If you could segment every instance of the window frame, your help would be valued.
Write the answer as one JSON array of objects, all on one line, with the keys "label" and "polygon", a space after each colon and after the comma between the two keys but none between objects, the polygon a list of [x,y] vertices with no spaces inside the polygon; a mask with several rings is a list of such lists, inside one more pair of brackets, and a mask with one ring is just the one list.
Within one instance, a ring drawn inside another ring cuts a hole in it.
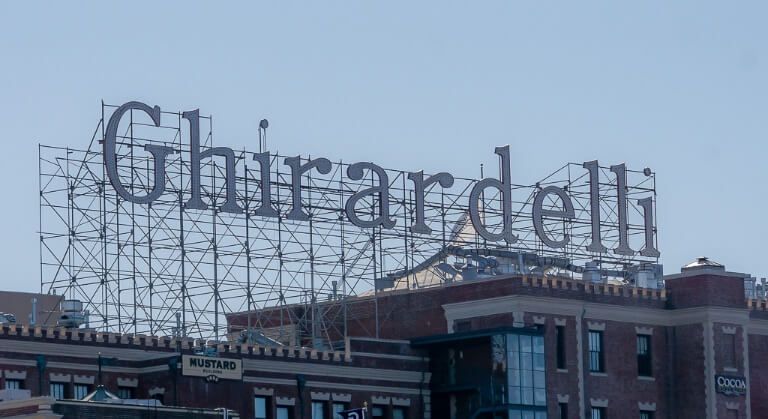
[{"label": "window frame", "polygon": [[737,368],[737,349],[736,334],[728,333],[724,334],[725,338],[724,340],[726,343],[724,353],[724,367],[729,368]]},{"label": "window frame", "polygon": [[558,414],[560,419],[568,419],[568,403],[567,403],[562,402],[558,403]]},{"label": "window frame", "polygon": [[341,411],[349,410],[348,409],[348,403],[336,401],[331,404],[331,419],[337,419],[336,415],[338,415],[337,408],[341,408],[340,412]]},{"label": "window frame", "polygon": [[654,413],[656,413],[652,411],[642,410],[640,412],[640,419],[654,419]]},{"label": "window frame", "polygon": [[565,326],[561,326],[557,325],[559,326],[555,326],[556,350],[556,363],[557,369],[567,369],[567,355],[565,337]]},{"label": "window frame", "polygon": [[606,369],[605,367],[604,350],[604,332],[597,330],[589,330],[588,333],[589,367],[589,372],[604,373]]},{"label": "window frame", "polygon": [[[270,412],[270,398],[266,396],[255,395],[253,398],[254,402],[254,406],[253,411],[254,415],[254,419],[271,419]],[[257,400],[263,401],[264,405],[264,416],[257,416]]]},{"label": "window frame", "polygon": [[[4,389],[11,390],[19,390],[24,389],[24,380],[16,379],[5,379]],[[11,383],[15,384],[13,386],[9,386],[10,382]]]},{"label": "window frame", "polygon": [[[133,399],[135,396],[134,391],[135,393],[135,389],[132,387],[122,386],[118,386],[118,390],[116,395],[120,398],[124,400]],[[125,398],[126,397],[122,397],[123,393],[124,392],[128,392],[127,393],[129,397]]]},{"label": "window frame", "polygon": [[293,415],[293,410],[292,406],[282,405],[278,405],[276,408],[276,413],[275,417],[276,419],[280,419],[280,415],[281,411],[285,411],[286,415],[286,419],[292,419]]},{"label": "window frame", "polygon": [[507,341],[507,403],[514,405],[519,405],[527,408],[537,406],[546,406],[546,352],[543,334],[522,334],[510,333],[506,335]]},{"label": "window frame", "polygon": [[[326,417],[327,403],[323,401],[314,400],[312,401],[311,402],[311,419],[325,419]],[[320,407],[319,413],[320,417],[316,417],[316,406]]]},{"label": "window frame", "polygon": [[637,359],[638,377],[653,377],[653,362],[652,339],[651,335],[645,334],[640,334],[636,335]]},{"label": "window frame", "polygon": [[591,406],[591,413],[590,418],[593,419],[605,419],[607,418],[606,413],[606,409],[603,407],[597,407],[593,406],[592,408]]},{"label": "window frame", "polygon": [[[49,382],[49,388],[50,396],[57,400],[62,400],[66,399],[67,386],[66,383],[60,382]],[[59,394],[56,393],[61,393]]]},{"label": "window frame", "polygon": [[[379,404],[377,405],[373,405],[371,408],[371,418],[386,418],[387,416],[387,407],[388,406]],[[374,416],[374,409],[381,409],[381,415]]]},{"label": "window frame", "polygon": [[[90,393],[90,388],[88,384],[75,383],[73,386],[73,398],[77,400],[81,400],[82,399]],[[78,390],[84,390],[84,394],[80,395]]]}]

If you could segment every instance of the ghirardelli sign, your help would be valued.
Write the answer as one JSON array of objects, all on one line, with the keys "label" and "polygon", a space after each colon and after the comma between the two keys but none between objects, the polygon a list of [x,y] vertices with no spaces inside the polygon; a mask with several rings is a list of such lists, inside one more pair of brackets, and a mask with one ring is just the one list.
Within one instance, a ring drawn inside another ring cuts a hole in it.
[{"label": "ghirardelli sign", "polygon": [[[525,203],[531,213],[522,217],[521,208],[515,208],[510,167],[512,163],[509,145],[494,149],[500,160],[499,176],[482,178],[467,189],[466,211],[475,231],[487,242],[513,245],[519,241],[519,220],[529,220],[540,243],[551,249],[579,246],[594,254],[607,253],[630,257],[636,255],[652,258],[660,256],[655,244],[653,196],[638,196],[638,190],[632,190],[633,204],[642,219],[635,227],[636,231],[644,231],[642,244],[632,248],[629,240],[627,167],[618,163],[609,168],[613,190],[606,191],[601,179],[601,168],[596,161],[583,162],[582,167],[589,186],[588,193],[576,201],[589,203],[581,211],[588,211],[590,228],[586,241],[572,243],[568,227],[556,234],[545,228],[545,222],[558,221],[566,225],[577,223],[575,197],[567,187],[537,184],[532,202]],[[201,193],[201,161],[214,158],[223,159],[225,165],[219,181],[225,186],[224,201],[214,210],[225,213],[290,220],[310,223],[310,214],[302,207],[303,195],[302,178],[313,174],[328,175],[332,169],[332,162],[325,157],[304,159],[299,156],[283,158],[282,164],[290,173],[291,208],[281,212],[274,206],[271,186],[274,160],[269,152],[250,153],[249,157],[259,168],[260,194],[255,203],[238,200],[236,154],[230,147],[201,148],[199,109],[181,113],[189,128],[189,152],[185,159],[190,186],[183,198],[183,211],[204,211],[210,206]],[[371,162],[358,162],[346,166],[345,181],[366,183],[371,180],[370,185],[351,194],[343,204],[344,217],[355,226],[366,229],[392,229],[399,223],[407,222],[410,234],[426,236],[434,233],[425,220],[425,194],[437,188],[447,190],[453,187],[456,179],[448,171],[426,176],[422,170],[407,172],[410,217],[395,219],[390,212],[390,180],[386,170]],[[155,127],[160,127],[162,114],[159,107],[137,102],[128,102],[117,108],[112,114],[106,127],[103,144],[103,156],[106,173],[113,188],[122,199],[135,204],[150,205],[164,195],[166,187],[166,161],[179,150],[166,145],[150,143],[143,145],[144,152],[151,156],[153,178],[151,184],[142,186],[146,193],[138,194],[126,186],[127,179],[121,178],[118,168],[118,126],[127,113],[145,114]],[[611,193],[615,207],[610,210],[615,219],[616,231],[602,231],[601,194]],[[490,227],[483,210],[487,196],[497,196],[501,222]],[[615,245],[609,249],[602,243],[605,236],[611,236]],[[644,169],[645,175],[650,176],[650,169]],[[377,202],[373,209],[368,202]]]}]

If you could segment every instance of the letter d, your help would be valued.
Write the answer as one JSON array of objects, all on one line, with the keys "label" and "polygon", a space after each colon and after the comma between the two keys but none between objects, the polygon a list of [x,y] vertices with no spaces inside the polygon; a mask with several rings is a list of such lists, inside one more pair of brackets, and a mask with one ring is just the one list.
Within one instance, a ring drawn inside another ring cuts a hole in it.
[{"label": "letter d", "polygon": [[[510,159],[509,145],[495,148],[495,153],[501,157],[501,165],[502,179],[487,178],[480,181],[475,184],[471,191],[469,199],[469,212],[471,221],[475,230],[485,239],[495,242],[505,240],[509,245],[517,242],[518,238],[512,231],[512,211],[511,188]],[[495,188],[499,190],[502,196],[503,230],[499,233],[493,233],[488,230],[481,219],[479,207],[481,193],[488,188]]]}]

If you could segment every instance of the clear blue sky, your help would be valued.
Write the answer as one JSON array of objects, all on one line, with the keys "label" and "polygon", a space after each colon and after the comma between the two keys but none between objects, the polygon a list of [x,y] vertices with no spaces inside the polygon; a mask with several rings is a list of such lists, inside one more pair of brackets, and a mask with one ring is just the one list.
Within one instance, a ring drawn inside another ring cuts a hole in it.
[{"label": "clear blue sky", "polygon": [[764,260],[768,201],[768,2],[693,1],[594,2],[590,1],[378,2],[152,2],[0,2],[0,136],[3,146],[0,168],[3,196],[0,289],[34,290],[39,287],[37,223],[37,143],[86,147],[100,115],[100,99],[115,104],[137,99],[172,111],[198,108],[215,117],[217,143],[239,148],[256,149],[256,125],[263,116],[270,120],[270,148],[285,153],[374,162],[386,167],[433,172],[447,169],[458,176],[477,176],[480,163],[495,165],[494,146],[510,143],[513,151],[513,178],[520,183],[533,182],[568,161],[600,160],[604,165],[625,162],[632,168],[652,167],[657,173],[660,247],[667,274],[698,255],[707,255],[733,270],[767,276]]}]

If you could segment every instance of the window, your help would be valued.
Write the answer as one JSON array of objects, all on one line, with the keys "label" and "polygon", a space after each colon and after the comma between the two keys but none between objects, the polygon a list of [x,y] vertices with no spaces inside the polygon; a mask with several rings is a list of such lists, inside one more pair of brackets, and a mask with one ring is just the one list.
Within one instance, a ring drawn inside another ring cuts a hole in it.
[{"label": "window", "polygon": [[384,407],[380,406],[373,406],[371,410],[371,416],[374,418],[383,418],[385,417],[384,412],[385,412]]},{"label": "window", "polygon": [[338,419],[342,416],[337,414],[348,409],[345,403],[341,403],[337,402],[332,404],[332,419]]},{"label": "window", "polygon": [[117,396],[121,399],[132,399],[133,397],[133,388],[129,387],[118,387],[118,389]]},{"label": "window", "polygon": [[591,372],[604,372],[603,345],[603,332],[599,331],[589,331],[589,366]]},{"label": "window", "polygon": [[66,384],[62,383],[51,383],[50,386],[50,396],[58,400],[63,399],[65,398],[66,386]]},{"label": "window", "polygon": [[557,369],[566,369],[566,359],[565,336],[565,326],[556,326],[555,331],[556,336],[557,354],[556,352],[557,360]]},{"label": "window", "polygon": [[640,376],[651,377],[652,375],[651,337],[648,335],[637,335],[637,355],[638,375]]},{"label": "window", "polygon": [[284,406],[278,406],[276,412],[276,419],[292,419],[292,412],[290,407]]},{"label": "window", "polygon": [[544,345],[543,336],[536,336],[509,334],[507,340],[508,362],[508,403],[517,405],[546,406],[545,366]]},{"label": "window", "polygon": [[558,406],[558,414],[559,419],[568,419],[568,404],[566,403],[559,403]]},{"label": "window", "polygon": [[407,412],[405,408],[403,407],[394,407],[392,413],[392,418],[395,419],[406,419],[407,417]]},{"label": "window", "polygon": [[591,410],[591,419],[606,419],[605,410],[604,408],[600,407],[592,407]]},{"label": "window", "polygon": [[725,334],[723,338],[724,364],[725,367],[734,368],[736,367],[736,334]]},{"label": "window", "polygon": [[640,419],[653,419],[654,417],[654,413],[651,411],[641,411],[640,414]]},{"label": "window", "polygon": [[22,380],[12,379],[6,379],[5,382],[5,389],[12,389],[14,390],[23,389],[23,382]]},{"label": "window", "polygon": [[254,397],[254,419],[268,419],[268,401],[266,397]]},{"label": "window", "polygon": [[324,403],[322,402],[317,401],[313,401],[311,406],[312,408],[311,413],[312,411],[311,418],[312,419],[323,419],[325,418],[324,413]]},{"label": "window", "polygon": [[74,397],[76,400],[80,400],[87,396],[89,392],[89,387],[88,385],[80,384],[75,384],[74,387]]}]

